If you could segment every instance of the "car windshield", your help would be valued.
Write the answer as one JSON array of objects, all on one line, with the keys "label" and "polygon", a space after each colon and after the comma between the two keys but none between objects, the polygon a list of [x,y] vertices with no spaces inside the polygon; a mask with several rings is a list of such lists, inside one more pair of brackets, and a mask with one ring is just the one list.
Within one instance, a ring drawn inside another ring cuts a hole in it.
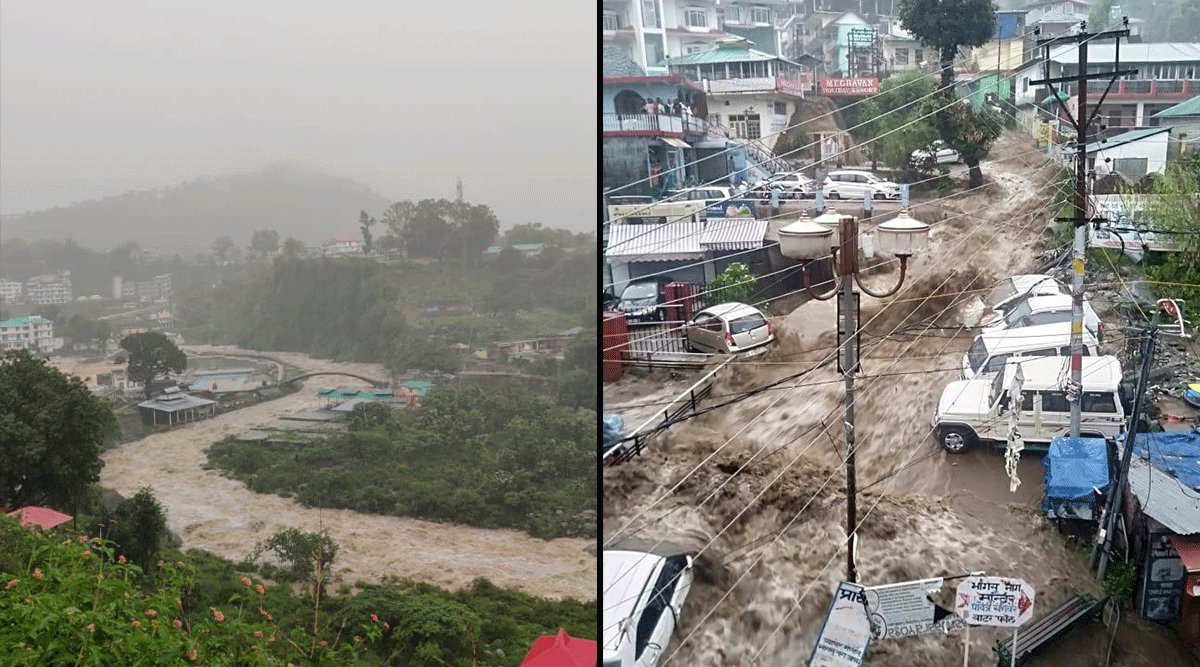
[{"label": "car windshield", "polygon": [[740,317],[729,322],[729,326],[731,334],[738,334],[748,332],[761,327],[766,326],[766,320],[760,315],[756,313]]},{"label": "car windshield", "polygon": [[982,337],[975,340],[968,352],[968,361],[973,372],[978,373],[981,369],[987,357],[987,350]]},{"label": "car windshield", "polygon": [[992,405],[998,397],[1000,397],[1004,389],[1003,381],[1006,374],[1002,368],[1001,372],[997,372],[991,384],[990,393],[988,397],[988,406]]},{"label": "car windshield", "polygon": [[1006,326],[1011,327],[1015,325],[1020,319],[1032,312],[1032,308],[1028,299],[1025,299],[1012,306],[1005,315]]},{"label": "car windshield", "polygon": [[999,304],[1017,293],[1015,285],[1012,279],[1008,278],[998,284],[989,295],[987,298],[987,304],[989,308],[994,308]]},{"label": "car windshield", "polygon": [[628,300],[631,299],[638,299],[651,298],[656,296],[656,285],[653,283],[633,283],[626,288],[622,295],[622,299]]}]

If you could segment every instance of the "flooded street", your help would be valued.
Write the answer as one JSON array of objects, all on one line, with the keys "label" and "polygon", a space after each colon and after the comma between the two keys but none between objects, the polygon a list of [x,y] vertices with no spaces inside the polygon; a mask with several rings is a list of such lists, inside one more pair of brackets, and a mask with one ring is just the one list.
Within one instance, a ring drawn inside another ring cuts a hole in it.
[{"label": "flooded street", "polygon": [[[204,549],[235,561],[245,557],[257,542],[284,528],[325,529],[341,545],[333,572],[344,582],[364,581],[377,583],[387,578],[410,578],[449,588],[460,588],[483,576],[500,586],[544,597],[590,599],[595,597],[595,560],[583,550],[594,542],[581,539],[539,540],[521,532],[436,523],[399,517],[364,514],[347,510],[307,508],[290,499],[251,492],[241,483],[204,469],[208,445],[286,414],[319,407],[314,386],[367,387],[365,383],[347,377],[329,376],[307,380],[308,387],[296,393],[132,442],[105,453],[101,484],[129,497],[144,485],[152,488],[167,512],[169,529],[183,540],[184,547]],[[375,378],[389,377],[382,367],[371,364],[343,363],[312,359],[300,353],[260,353],[305,371],[344,371]],[[233,347],[187,347],[194,354],[255,353]]]},{"label": "flooded street", "polygon": [[[1036,588],[1039,617],[1075,594],[1102,595],[1083,550],[1073,547],[1039,514],[1043,485],[1041,455],[1024,455],[1019,466],[1021,488],[1010,494],[1002,455],[979,451],[957,456],[946,454],[931,435],[931,418],[944,385],[957,377],[981,297],[997,279],[1031,270],[1046,215],[1040,192],[1052,172],[1036,156],[985,165],[985,173],[996,185],[915,213],[933,226],[930,251],[912,261],[904,288],[892,299],[862,298],[863,358],[857,389],[859,582],[869,586],[983,570],[990,575],[1022,578]],[[835,585],[845,576],[845,506],[843,382],[831,363],[778,387],[677,425],[653,440],[642,458],[605,471],[605,538],[665,541],[699,552],[696,578],[664,665],[795,665],[807,662]],[[713,395],[727,395],[793,376],[830,356],[836,343],[834,303],[810,301],[777,321],[779,344],[760,360],[740,362],[719,377]],[[872,643],[866,665],[891,667],[963,665],[962,632]],[[1110,665],[1183,666],[1168,637],[1129,613],[1121,623]],[[1099,623],[1077,630],[1041,657],[1040,665],[1103,665],[1110,631]],[[971,632],[971,665],[995,665],[992,643],[1011,633],[983,626]],[[899,273],[893,270],[869,279],[875,289],[891,287]],[[1010,153],[1026,150],[1024,143],[1013,142]]]}]

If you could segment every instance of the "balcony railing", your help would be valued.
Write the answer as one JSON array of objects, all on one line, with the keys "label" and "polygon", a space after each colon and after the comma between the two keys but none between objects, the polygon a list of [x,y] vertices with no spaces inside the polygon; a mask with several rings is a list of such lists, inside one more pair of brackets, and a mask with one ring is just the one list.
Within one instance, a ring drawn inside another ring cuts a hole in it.
[{"label": "balcony railing", "polygon": [[[1183,80],[1123,80],[1113,83],[1108,93],[1108,99],[1116,99],[1132,97],[1155,97],[1171,99],[1185,99],[1200,94],[1200,79],[1187,79]],[[1091,101],[1095,101],[1108,87],[1108,82],[1103,80],[1088,81],[1088,94]],[[1066,84],[1065,90],[1070,96],[1076,93],[1076,84]]]},{"label": "balcony railing", "polygon": [[603,113],[603,129],[604,133],[674,134],[678,135],[687,134],[706,134],[708,130],[706,122],[702,119],[691,115],[645,114]]}]

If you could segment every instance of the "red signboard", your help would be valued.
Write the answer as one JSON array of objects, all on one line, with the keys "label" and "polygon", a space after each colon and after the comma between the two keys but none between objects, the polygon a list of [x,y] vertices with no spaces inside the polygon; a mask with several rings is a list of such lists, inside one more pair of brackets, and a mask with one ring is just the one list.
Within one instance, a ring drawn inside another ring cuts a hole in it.
[{"label": "red signboard", "polygon": [[871,95],[879,93],[879,80],[875,78],[857,77],[853,78],[820,78],[820,91],[822,95],[830,96],[863,95]]},{"label": "red signboard", "polygon": [[801,83],[776,75],[776,90],[781,93],[803,98],[804,94],[805,86]]}]

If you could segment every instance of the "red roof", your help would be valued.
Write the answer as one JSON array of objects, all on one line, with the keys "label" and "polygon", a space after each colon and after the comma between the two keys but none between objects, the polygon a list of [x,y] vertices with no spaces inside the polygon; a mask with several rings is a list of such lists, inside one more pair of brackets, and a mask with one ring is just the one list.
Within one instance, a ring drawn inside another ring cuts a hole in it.
[{"label": "red roof", "polygon": [[36,525],[44,530],[48,530],[66,523],[73,517],[49,508],[34,506],[29,506],[8,513],[8,516],[19,516],[23,526]]},{"label": "red roof", "polygon": [[590,640],[571,637],[561,628],[556,635],[538,637],[520,667],[594,667],[597,663],[597,642]]}]

